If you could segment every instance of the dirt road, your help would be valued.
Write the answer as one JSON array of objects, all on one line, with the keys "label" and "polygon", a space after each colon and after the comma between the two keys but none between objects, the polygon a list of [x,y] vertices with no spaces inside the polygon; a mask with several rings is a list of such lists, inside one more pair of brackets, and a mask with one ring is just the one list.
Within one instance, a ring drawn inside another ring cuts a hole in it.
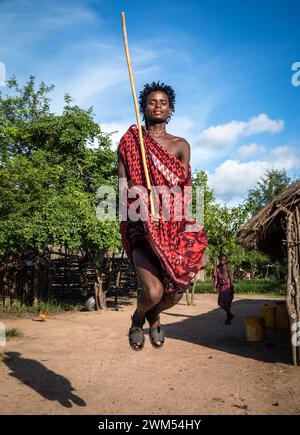
[{"label": "dirt road", "polygon": [[197,295],[196,306],[187,307],[184,300],[161,316],[166,334],[166,343],[163,349],[152,349],[147,335],[145,349],[141,352],[134,352],[129,348],[127,334],[135,301],[121,305],[119,312],[109,309],[104,312],[83,312],[69,313],[52,316],[43,322],[34,321],[30,318],[1,318],[7,328],[16,327],[22,330],[25,336],[8,340],[6,348],[0,346],[0,414],[187,414],[300,414],[300,368],[290,365],[289,337],[285,332],[273,331],[268,333],[266,343],[248,343],[245,339],[244,316],[258,313],[259,306],[265,302],[265,298],[252,296],[236,297],[233,307],[234,319],[231,326],[224,326],[224,313],[216,307],[216,295]]}]

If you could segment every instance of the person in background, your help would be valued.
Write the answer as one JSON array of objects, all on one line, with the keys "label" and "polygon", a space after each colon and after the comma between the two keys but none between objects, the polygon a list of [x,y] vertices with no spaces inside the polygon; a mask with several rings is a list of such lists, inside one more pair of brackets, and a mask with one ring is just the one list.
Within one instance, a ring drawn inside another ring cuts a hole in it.
[{"label": "person in background", "polygon": [[215,260],[214,281],[214,286],[218,291],[218,304],[221,308],[225,310],[226,316],[225,324],[229,325],[234,316],[231,312],[231,307],[234,295],[234,290],[232,272],[226,255],[222,255]]}]

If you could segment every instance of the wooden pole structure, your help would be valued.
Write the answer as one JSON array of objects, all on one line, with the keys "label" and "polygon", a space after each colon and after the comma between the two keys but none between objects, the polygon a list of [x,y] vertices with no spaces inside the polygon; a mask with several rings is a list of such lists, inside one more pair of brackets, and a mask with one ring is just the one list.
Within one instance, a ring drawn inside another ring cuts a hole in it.
[{"label": "wooden pole structure", "polygon": [[117,311],[118,307],[118,295],[120,284],[121,277],[122,271],[122,262],[124,257],[125,251],[125,249],[122,249],[121,257],[119,260],[119,268],[117,272],[116,284],[115,289],[115,308]]},{"label": "wooden pole structure", "polygon": [[150,190],[150,198],[151,218],[156,221],[159,220],[159,216],[156,214],[154,206],[153,196],[150,181],[145,153],[144,143],[143,138],[140,117],[137,100],[135,86],[134,81],[131,64],[129,49],[127,35],[125,16],[124,12],[121,13],[122,22],[123,34],[125,50],[129,74],[132,93],[133,97],[136,116],[140,146],[141,150],[142,160],[146,181],[146,185],[149,192]]}]

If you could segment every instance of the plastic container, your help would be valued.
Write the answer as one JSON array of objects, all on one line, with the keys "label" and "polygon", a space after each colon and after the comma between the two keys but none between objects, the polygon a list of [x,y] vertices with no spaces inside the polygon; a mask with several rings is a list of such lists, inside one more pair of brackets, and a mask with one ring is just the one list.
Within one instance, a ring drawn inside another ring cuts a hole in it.
[{"label": "plastic container", "polygon": [[275,307],[276,322],[276,326],[277,330],[281,330],[284,331],[289,330],[289,318],[286,305],[284,304],[283,304]]},{"label": "plastic container", "polygon": [[92,295],[90,298],[89,297],[85,303],[85,309],[88,311],[93,311],[95,310],[96,302],[94,297]]},{"label": "plastic container", "polygon": [[264,305],[260,307],[260,316],[264,318],[265,322],[265,329],[268,330],[272,330],[276,329],[276,321],[275,310],[275,306],[267,305],[269,304],[264,304]]},{"label": "plastic container", "polygon": [[265,339],[265,321],[264,317],[258,316],[252,316],[250,317],[246,317],[245,320],[246,335],[247,341],[251,342],[264,341]]}]

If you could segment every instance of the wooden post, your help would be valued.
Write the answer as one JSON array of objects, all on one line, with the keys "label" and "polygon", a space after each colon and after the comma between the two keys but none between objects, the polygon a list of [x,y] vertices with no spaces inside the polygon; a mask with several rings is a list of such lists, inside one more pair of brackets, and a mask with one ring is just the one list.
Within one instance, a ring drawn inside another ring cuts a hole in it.
[{"label": "wooden post", "polygon": [[33,279],[32,287],[33,299],[33,305],[34,307],[38,307],[39,301],[39,283],[40,285],[39,278],[39,268],[38,259],[36,256],[34,260]]},{"label": "wooden post", "polygon": [[95,291],[95,295],[96,305],[97,309],[101,309],[102,310],[106,308],[106,305],[105,294],[103,290],[102,270],[103,266],[103,258],[104,256],[102,252],[98,252],[93,254],[93,265],[95,273],[95,286],[94,284]]},{"label": "wooden post", "polygon": [[98,293],[99,291],[97,282],[95,279],[94,288],[94,293],[95,303],[96,309],[98,312],[100,308],[99,307],[99,300]]},{"label": "wooden post", "polygon": [[7,276],[8,272],[6,267],[3,272],[2,279],[2,285],[3,303],[3,307],[4,309],[7,305],[7,286],[8,278]]},{"label": "wooden post", "polygon": [[113,252],[111,259],[111,261],[109,263],[109,277],[108,281],[107,290],[105,291],[109,292],[111,285],[112,278],[114,271],[114,266],[115,252]]},{"label": "wooden post", "polygon": [[[295,308],[294,294],[293,283],[293,271],[292,273],[294,259],[292,242],[293,238],[292,229],[293,229],[292,218],[292,213],[288,212],[286,215],[287,224],[286,231],[287,243],[288,265],[287,291],[287,307],[289,316],[290,324],[290,329],[291,337],[293,333],[292,330],[292,326],[297,319]],[[292,355],[292,363],[297,366],[297,350],[291,341]]]},{"label": "wooden post", "polygon": [[119,269],[117,273],[116,283],[115,290],[115,307],[116,311],[118,307],[118,294],[120,283],[121,276],[122,272],[121,270],[123,258],[124,257],[125,249],[122,249],[121,259],[120,260]]},{"label": "wooden post", "polygon": [[191,305],[195,306],[196,305],[194,301],[195,291],[196,284],[197,282],[197,278],[198,274],[196,274],[194,280],[192,291],[191,296]]},{"label": "wooden post", "polygon": [[[295,209],[293,217],[294,234],[295,238],[295,243],[293,247],[294,251],[293,277],[294,282],[295,298],[295,304],[297,320],[297,324],[299,325],[300,319],[300,285],[299,281],[300,277],[300,242],[299,244],[300,238],[300,220],[299,205]],[[300,366],[300,350],[298,345],[296,348],[296,363]]]},{"label": "wooden post", "polygon": [[186,296],[186,300],[188,307],[190,304],[190,299],[189,295],[190,297],[189,291],[189,287],[188,287],[185,292]]}]

